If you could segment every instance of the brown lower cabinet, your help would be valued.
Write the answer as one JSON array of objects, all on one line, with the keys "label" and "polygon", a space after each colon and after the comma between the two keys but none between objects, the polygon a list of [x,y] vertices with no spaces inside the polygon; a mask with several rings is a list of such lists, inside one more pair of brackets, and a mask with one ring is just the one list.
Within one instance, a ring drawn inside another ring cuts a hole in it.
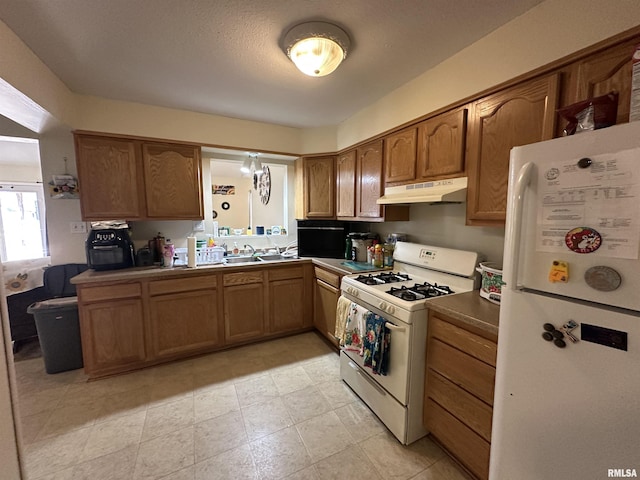
[{"label": "brown lower cabinet", "polygon": [[149,282],[149,305],[151,333],[151,353],[156,358],[169,358],[191,353],[196,353],[205,349],[222,345],[222,339],[218,311],[219,304],[216,275],[201,277],[171,280],[161,280]]},{"label": "brown lower cabinet", "polygon": [[79,309],[85,373],[105,375],[135,368],[147,360],[147,352],[145,340],[145,323],[141,282],[121,284],[78,288]]},{"label": "brown lower cabinet", "polygon": [[485,332],[469,330],[460,322],[453,318],[431,311],[429,315],[429,331],[427,341],[427,365],[425,377],[424,425],[443,447],[476,477],[482,479],[488,479],[491,433],[492,411],[495,377],[495,366],[497,346],[497,338]]},{"label": "brown lower cabinet", "polygon": [[130,371],[150,365],[208,352],[235,345],[307,330],[313,327],[311,282],[312,268],[310,261],[304,263],[255,267],[247,266],[234,269],[217,270],[207,274],[200,270],[190,276],[178,275],[170,278],[154,279],[153,272],[138,281],[110,281],[84,283],[80,280],[77,285],[85,373],[91,378],[95,378]]},{"label": "brown lower cabinet", "polygon": [[340,282],[342,276],[331,271],[315,266],[314,291],[314,309],[313,320],[315,328],[336,347],[339,346],[338,341],[334,335],[336,320],[336,310],[338,299],[340,296]]}]

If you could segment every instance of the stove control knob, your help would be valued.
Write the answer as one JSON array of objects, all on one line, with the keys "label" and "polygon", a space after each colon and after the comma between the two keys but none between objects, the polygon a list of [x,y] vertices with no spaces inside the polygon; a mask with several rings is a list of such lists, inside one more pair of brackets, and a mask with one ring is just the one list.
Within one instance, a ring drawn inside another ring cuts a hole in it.
[{"label": "stove control knob", "polygon": [[358,297],[358,291],[357,289],[352,287],[348,287],[346,292],[356,297]]},{"label": "stove control knob", "polygon": [[388,312],[386,313],[394,314],[395,310],[395,307],[393,306],[389,306],[386,311]]},{"label": "stove control knob", "polygon": [[385,302],[380,302],[379,304],[379,308],[384,311],[386,311],[387,305]]}]

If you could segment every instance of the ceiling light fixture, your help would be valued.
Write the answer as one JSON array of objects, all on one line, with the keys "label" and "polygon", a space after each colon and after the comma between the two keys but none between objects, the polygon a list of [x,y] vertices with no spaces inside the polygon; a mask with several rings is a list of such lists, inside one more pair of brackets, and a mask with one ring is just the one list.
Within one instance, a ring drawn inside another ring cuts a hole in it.
[{"label": "ceiling light fixture", "polygon": [[282,47],[285,53],[293,62],[300,71],[309,76],[320,77],[332,73],[346,57],[350,44],[350,39],[346,32],[335,25],[324,22],[306,22],[291,28],[284,37]]}]

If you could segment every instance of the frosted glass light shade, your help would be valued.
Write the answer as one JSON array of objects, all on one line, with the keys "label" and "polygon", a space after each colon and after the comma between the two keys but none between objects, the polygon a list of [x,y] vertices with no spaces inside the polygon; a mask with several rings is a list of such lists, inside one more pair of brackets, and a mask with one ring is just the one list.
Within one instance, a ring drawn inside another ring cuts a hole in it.
[{"label": "frosted glass light shade", "polygon": [[350,45],[350,39],[344,30],[332,24],[324,22],[307,22],[294,27],[285,35],[282,46],[284,51],[300,71],[309,76],[318,77],[324,76],[333,72],[347,56],[347,52]]},{"label": "frosted glass light shade", "polygon": [[341,47],[335,42],[329,39],[323,38],[308,38],[298,42],[290,49],[290,57],[298,69],[306,75],[319,77],[327,75],[333,72],[340,64],[344,57],[344,53]]}]

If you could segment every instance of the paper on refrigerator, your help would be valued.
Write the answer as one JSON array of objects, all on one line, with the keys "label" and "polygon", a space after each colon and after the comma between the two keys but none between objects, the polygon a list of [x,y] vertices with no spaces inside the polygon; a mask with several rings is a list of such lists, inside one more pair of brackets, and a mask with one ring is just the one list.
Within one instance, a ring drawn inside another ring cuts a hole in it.
[{"label": "paper on refrigerator", "polygon": [[543,252],[567,253],[572,250],[568,245],[570,233],[583,228],[601,235],[597,248],[587,254],[601,257],[638,259],[640,237],[640,147],[614,153],[591,156],[591,166],[582,169],[578,165],[580,158],[561,160],[554,158],[538,161],[538,179],[536,249]]}]

